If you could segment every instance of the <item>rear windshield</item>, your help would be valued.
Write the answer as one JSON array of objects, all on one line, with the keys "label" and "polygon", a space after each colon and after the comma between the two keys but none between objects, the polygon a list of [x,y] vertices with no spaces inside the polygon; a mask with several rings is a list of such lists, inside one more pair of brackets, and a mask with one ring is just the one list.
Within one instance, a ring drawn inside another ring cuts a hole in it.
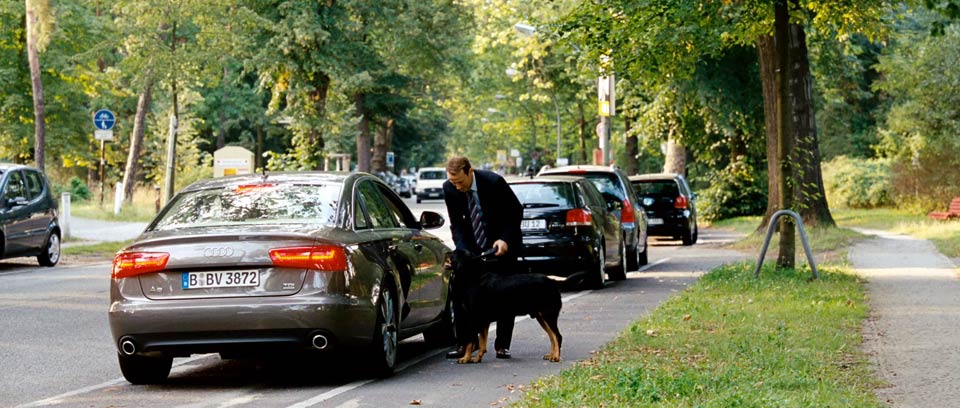
[{"label": "rear windshield", "polygon": [[644,181],[634,181],[634,186],[637,190],[637,194],[641,196],[651,196],[676,197],[680,195],[677,184],[670,180],[646,180]]},{"label": "rear windshield", "polygon": [[561,208],[572,208],[576,206],[576,202],[571,185],[566,183],[525,183],[510,185],[521,204],[526,208],[554,207]]},{"label": "rear windshield", "polygon": [[426,180],[442,180],[446,178],[445,171],[421,171],[419,174],[419,179]]},{"label": "rear windshield", "polygon": [[163,230],[207,226],[219,226],[243,224],[276,224],[280,223],[331,225],[335,223],[337,207],[341,188],[340,184],[307,185],[297,184],[263,184],[265,185],[242,186],[194,191],[179,195],[154,226],[153,230]]},{"label": "rear windshield", "polygon": [[625,200],[626,196],[620,183],[619,183],[615,174],[607,173],[588,173],[582,175],[592,182],[597,188],[606,201],[611,201],[611,198],[616,198],[617,201],[621,201]]}]

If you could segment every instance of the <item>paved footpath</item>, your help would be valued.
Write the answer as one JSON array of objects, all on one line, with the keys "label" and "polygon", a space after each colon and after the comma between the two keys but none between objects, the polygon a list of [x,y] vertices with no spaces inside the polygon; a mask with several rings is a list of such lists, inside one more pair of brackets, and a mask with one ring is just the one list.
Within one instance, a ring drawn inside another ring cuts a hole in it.
[{"label": "paved footpath", "polygon": [[930,241],[879,231],[857,229],[862,233],[877,236],[851,247],[849,257],[854,269],[867,280],[870,314],[863,330],[865,351],[869,354],[878,377],[888,384],[876,391],[879,399],[895,407],[960,407],[960,275],[952,261],[938,252]]}]

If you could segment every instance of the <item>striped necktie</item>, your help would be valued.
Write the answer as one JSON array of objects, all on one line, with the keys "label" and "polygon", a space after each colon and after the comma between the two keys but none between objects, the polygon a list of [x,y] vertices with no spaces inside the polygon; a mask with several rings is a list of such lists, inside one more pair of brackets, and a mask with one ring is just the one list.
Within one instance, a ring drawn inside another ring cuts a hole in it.
[{"label": "striped necktie", "polygon": [[467,195],[468,207],[474,234],[477,243],[482,251],[487,248],[487,244],[482,219],[483,214],[479,204],[477,201],[476,192],[472,191]]}]

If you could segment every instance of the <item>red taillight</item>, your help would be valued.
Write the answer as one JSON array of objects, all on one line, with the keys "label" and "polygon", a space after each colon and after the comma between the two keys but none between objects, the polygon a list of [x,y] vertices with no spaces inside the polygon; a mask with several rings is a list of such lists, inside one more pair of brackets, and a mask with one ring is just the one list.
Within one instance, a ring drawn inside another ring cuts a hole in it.
[{"label": "red taillight", "polygon": [[169,258],[169,253],[153,252],[129,252],[116,254],[113,264],[112,278],[117,279],[137,276],[143,274],[160,271],[164,269]]},{"label": "red taillight", "polygon": [[680,209],[686,209],[688,206],[688,201],[686,197],[682,195],[680,195],[675,199],[674,204],[675,208]]},{"label": "red taillight", "polygon": [[621,223],[634,223],[636,220],[636,215],[633,207],[629,200],[624,200],[623,203],[621,217]]},{"label": "red taillight", "polygon": [[259,184],[239,185],[234,188],[234,193],[238,194],[242,194],[259,191],[266,190],[270,190],[275,188],[277,184],[268,184]]},{"label": "red taillight", "polygon": [[345,270],[347,266],[346,254],[344,248],[336,245],[319,245],[308,247],[298,247],[278,248],[270,250],[269,254],[274,266],[329,271],[338,271]]},{"label": "red taillight", "polygon": [[566,226],[588,226],[592,225],[592,215],[587,211],[583,209],[573,209],[566,212]]}]

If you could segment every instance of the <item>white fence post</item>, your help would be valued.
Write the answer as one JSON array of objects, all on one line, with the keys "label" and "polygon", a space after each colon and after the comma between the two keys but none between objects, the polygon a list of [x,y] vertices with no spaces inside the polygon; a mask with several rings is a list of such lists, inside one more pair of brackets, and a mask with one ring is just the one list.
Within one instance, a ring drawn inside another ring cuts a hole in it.
[{"label": "white fence post", "polygon": [[68,192],[61,192],[60,214],[60,218],[59,220],[62,238],[67,238],[71,236],[71,194]]},{"label": "white fence post", "polygon": [[114,214],[117,215],[119,214],[122,206],[123,200],[123,182],[117,182],[115,187],[114,208]]}]

